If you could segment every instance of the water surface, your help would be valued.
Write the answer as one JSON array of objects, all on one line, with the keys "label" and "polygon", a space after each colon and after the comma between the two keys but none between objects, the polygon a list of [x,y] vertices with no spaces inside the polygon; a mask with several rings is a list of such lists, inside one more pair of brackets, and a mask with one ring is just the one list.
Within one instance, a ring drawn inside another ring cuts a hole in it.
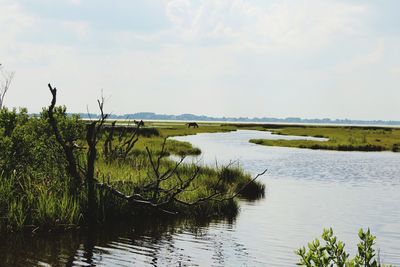
[{"label": "water surface", "polygon": [[262,132],[248,131],[239,131],[232,133],[202,134],[196,136],[176,137],[177,140],[188,141],[203,150],[202,159],[205,164],[213,164],[217,160],[221,163],[226,163],[232,160],[238,160],[243,167],[254,175],[265,168],[269,170],[267,176],[260,178],[267,186],[267,194],[265,199],[254,203],[241,202],[241,213],[234,225],[234,237],[244,245],[248,252],[250,266],[267,263],[277,266],[289,266],[296,262],[296,257],[292,251],[321,234],[322,228],[333,227],[337,235],[344,241],[351,252],[355,253],[358,229],[370,227],[374,234],[378,235],[377,246],[380,250],[380,255],[385,263],[400,265],[400,154],[388,152],[345,152],[262,146],[248,143],[250,138],[281,139],[298,139],[300,137],[280,136]]},{"label": "water surface", "polygon": [[266,198],[253,202],[241,201],[241,212],[235,220],[217,220],[205,222],[153,222],[110,227],[105,230],[38,238],[6,241],[0,247],[0,260],[11,257],[15,266],[37,265],[48,266],[253,266],[294,266],[298,257],[292,252],[321,234],[323,227],[333,227],[336,234],[345,242],[351,253],[355,252],[358,228],[369,227],[377,237],[377,246],[380,250],[380,257],[387,264],[400,264],[400,153],[382,152],[343,152],[260,146],[247,142],[252,138],[305,138],[303,137],[277,136],[265,132],[247,131],[224,133],[200,134],[194,136],[176,137],[175,139],[190,142],[202,150],[202,164],[223,164],[235,159],[246,170],[255,175],[268,167],[267,175],[259,179],[267,185]]}]

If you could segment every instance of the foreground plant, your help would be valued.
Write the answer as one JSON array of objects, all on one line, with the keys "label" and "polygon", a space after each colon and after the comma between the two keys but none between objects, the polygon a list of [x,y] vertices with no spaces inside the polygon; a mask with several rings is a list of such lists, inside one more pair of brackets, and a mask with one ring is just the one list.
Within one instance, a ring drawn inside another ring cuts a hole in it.
[{"label": "foreground plant", "polygon": [[358,235],[360,239],[360,243],[357,246],[358,252],[354,259],[350,259],[350,255],[345,250],[345,245],[342,241],[338,241],[336,236],[334,236],[332,228],[323,230],[322,238],[325,242],[324,245],[317,239],[308,244],[308,251],[304,246],[295,252],[301,258],[297,265],[310,267],[317,266],[326,267],[324,266],[353,267],[382,267],[386,265],[381,264],[377,256],[374,247],[376,237],[371,234],[370,229],[366,231],[360,228]]}]

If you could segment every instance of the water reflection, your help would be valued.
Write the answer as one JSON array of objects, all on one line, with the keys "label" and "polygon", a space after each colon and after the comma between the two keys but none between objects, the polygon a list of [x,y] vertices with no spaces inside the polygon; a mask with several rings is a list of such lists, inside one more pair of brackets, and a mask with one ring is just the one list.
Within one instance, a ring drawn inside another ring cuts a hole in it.
[{"label": "water reflection", "polygon": [[[224,243],[228,241],[229,237],[221,238],[220,232],[232,232],[234,221],[231,217],[226,219],[200,221],[184,220],[169,220],[157,221],[139,220],[135,222],[117,224],[85,229],[71,233],[50,233],[33,236],[25,235],[11,236],[2,241],[0,248],[0,266],[132,266],[136,264],[140,266],[203,266],[198,263],[204,263],[208,266],[224,266],[224,260],[227,256],[224,252]],[[235,244],[237,252],[242,253],[241,244]],[[208,228],[216,229],[218,232],[210,233]]]},{"label": "water reflection", "polygon": [[216,134],[204,134],[176,138],[192,143],[203,150],[202,160],[204,164],[215,164],[216,159],[221,163],[238,160],[246,170],[256,174],[265,168],[269,169],[268,175],[261,179],[267,186],[266,198],[253,202],[242,201],[240,213],[236,219],[210,219],[206,222],[153,220],[147,221],[140,220],[124,224],[118,224],[96,229],[65,234],[50,234],[43,236],[32,237],[7,238],[0,243],[0,266],[182,266],[294,266],[297,258],[292,251],[320,235],[323,227],[332,226],[353,254],[357,240],[357,232],[360,227],[369,227],[378,237],[378,246],[381,250],[381,258],[385,263],[400,265],[400,154],[384,152],[346,152],[324,151],[258,146],[247,141],[252,138],[294,138],[290,137],[274,136],[264,132],[246,131]]},{"label": "water reflection", "polygon": [[[206,252],[213,252],[213,257],[220,254],[221,245],[212,237],[208,236],[206,228],[210,227],[210,222],[177,221],[163,222],[150,222],[137,224],[133,226],[130,224],[120,225],[114,228],[92,229],[84,234],[85,243],[77,250],[74,256],[73,266],[133,266],[134,264],[152,266],[197,266],[198,256],[189,252],[198,249],[205,248]],[[232,225],[232,221],[224,221],[225,224]]]}]

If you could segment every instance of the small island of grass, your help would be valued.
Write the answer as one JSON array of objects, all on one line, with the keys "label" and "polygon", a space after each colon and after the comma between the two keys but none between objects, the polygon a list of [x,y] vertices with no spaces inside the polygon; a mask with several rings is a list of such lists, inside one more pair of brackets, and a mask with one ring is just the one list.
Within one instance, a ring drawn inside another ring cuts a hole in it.
[{"label": "small island of grass", "polygon": [[313,149],[346,151],[387,151],[400,152],[400,129],[396,128],[377,127],[345,126],[302,126],[294,125],[292,126],[286,126],[270,129],[275,134],[281,135],[304,136],[325,138],[329,141],[305,140],[282,140],[252,139],[249,141],[252,143],[268,146],[276,146],[302,148]]}]

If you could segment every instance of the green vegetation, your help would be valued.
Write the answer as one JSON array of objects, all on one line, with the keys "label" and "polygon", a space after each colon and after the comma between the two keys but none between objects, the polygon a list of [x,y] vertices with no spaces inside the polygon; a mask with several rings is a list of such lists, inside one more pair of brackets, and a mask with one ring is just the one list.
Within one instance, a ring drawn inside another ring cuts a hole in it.
[{"label": "green vegetation", "polygon": [[[181,122],[146,122],[145,129],[155,129],[156,133],[151,136],[140,138],[135,146],[138,150],[145,151],[146,146],[155,150],[160,150],[163,142],[165,138],[176,136],[181,136],[192,135],[200,133],[209,133],[224,132],[235,131],[237,127],[226,125],[222,125],[218,123],[199,123],[200,128],[188,128],[185,123]],[[190,143],[184,142],[180,142],[173,140],[168,139],[166,145],[166,149],[169,153],[181,156],[192,155],[200,155],[201,151],[197,148],[193,148]]]},{"label": "green vegetation", "polygon": [[323,246],[320,241],[317,239],[308,244],[308,251],[304,246],[295,252],[301,258],[297,265],[310,267],[317,266],[359,267],[384,267],[379,261],[379,255],[376,255],[376,252],[374,248],[376,237],[371,234],[369,228],[366,232],[360,229],[358,235],[360,239],[360,242],[357,246],[357,254],[354,258],[350,259],[350,255],[345,250],[345,245],[342,241],[338,241],[337,237],[333,235],[333,231],[332,228],[323,230],[322,239],[326,242]]},{"label": "green vegetation", "polygon": [[[26,109],[9,111],[4,108],[0,111],[0,219],[0,231],[9,230],[19,230],[27,227],[35,229],[36,224],[46,228],[54,224],[62,225],[67,227],[78,222],[81,212],[78,199],[70,196],[67,187],[69,180],[65,167],[66,163],[51,131],[44,113],[38,118],[29,118]],[[64,132],[72,138],[74,136],[79,137],[83,127],[76,117],[69,118],[65,116],[61,123]],[[65,114],[65,110],[60,108],[58,112],[60,119]]]},{"label": "green vegetation", "polygon": [[277,140],[255,139],[250,140],[250,142],[261,145],[290,147],[331,150],[350,151],[387,151],[400,152],[400,129],[394,128],[372,127],[343,127],[299,126],[293,126],[274,129],[270,129],[273,133],[281,135],[307,136],[316,137],[321,137],[329,139],[328,141],[296,140]]},{"label": "green vegetation", "polygon": [[171,154],[182,156],[189,155],[197,155],[202,152],[188,143],[165,139],[171,136],[185,135],[207,132],[233,131],[234,127],[228,126],[200,124],[200,128],[188,129],[183,123],[179,124],[146,123],[145,128],[126,127],[121,124],[109,125],[105,121],[87,122],[82,121],[76,116],[68,116],[64,107],[51,106],[36,117],[29,117],[26,109],[16,110],[0,109],[0,232],[63,230],[94,222],[107,222],[119,219],[134,219],[148,216],[175,215],[190,217],[235,216],[238,211],[238,205],[234,198],[239,195],[243,197],[253,198],[264,195],[264,185],[254,180],[238,166],[202,167],[170,160],[167,156]]}]

